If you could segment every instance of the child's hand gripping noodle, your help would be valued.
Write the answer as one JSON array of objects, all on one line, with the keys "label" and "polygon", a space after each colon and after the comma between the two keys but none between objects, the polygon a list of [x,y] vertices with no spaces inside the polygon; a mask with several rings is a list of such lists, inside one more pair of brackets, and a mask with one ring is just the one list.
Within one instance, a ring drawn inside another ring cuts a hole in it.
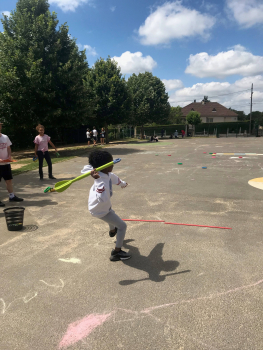
[{"label": "child's hand gripping noodle", "polygon": [[48,187],[44,190],[44,193],[51,192],[62,192],[66,190],[72,183],[80,180],[90,175],[93,177],[91,173],[94,172],[102,170],[111,166],[121,161],[120,157],[98,168],[84,173],[83,175],[79,176],[72,180],[64,180],[56,183],[54,188]]}]

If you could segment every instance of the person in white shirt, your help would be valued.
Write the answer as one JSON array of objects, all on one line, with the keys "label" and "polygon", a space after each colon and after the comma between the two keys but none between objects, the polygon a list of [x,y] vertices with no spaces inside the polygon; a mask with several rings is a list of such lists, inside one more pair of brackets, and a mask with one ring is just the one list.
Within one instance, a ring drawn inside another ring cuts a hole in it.
[{"label": "person in white shirt", "polygon": [[[11,160],[11,147],[12,143],[7,135],[1,133],[3,123],[0,123],[0,182],[2,178],[5,180],[7,190],[9,193],[9,201],[12,202],[19,202],[23,201],[23,199],[18,197],[14,194],[13,189],[12,178],[13,180],[10,163],[9,164],[8,160]],[[0,201],[0,207],[4,207],[6,205]]]},{"label": "person in white shirt", "polygon": [[94,142],[93,146],[96,146],[97,142],[97,139],[98,133],[95,126],[93,126],[93,131],[92,129],[93,137],[93,144]]},{"label": "person in white shirt", "polygon": [[87,129],[86,135],[87,137],[88,146],[90,146],[91,136],[90,129]]},{"label": "person in white shirt", "polygon": [[85,173],[91,170],[91,175],[94,179],[94,183],[90,190],[88,204],[89,210],[92,216],[96,217],[108,223],[110,229],[109,233],[110,237],[114,237],[117,233],[116,240],[116,244],[115,248],[111,253],[110,260],[113,261],[126,260],[132,257],[131,255],[121,250],[126,232],[127,225],[111,208],[112,184],[119,185],[123,188],[127,187],[128,184],[113,173],[112,174],[113,165],[99,172],[96,171],[96,168],[108,163],[112,162],[113,158],[109,152],[101,150],[92,151],[89,157],[89,165],[85,165],[81,173]]}]

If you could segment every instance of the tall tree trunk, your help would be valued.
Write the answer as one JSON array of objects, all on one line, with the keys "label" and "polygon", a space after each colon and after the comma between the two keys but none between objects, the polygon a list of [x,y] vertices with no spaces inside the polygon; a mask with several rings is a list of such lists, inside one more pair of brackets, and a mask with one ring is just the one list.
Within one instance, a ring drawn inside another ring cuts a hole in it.
[{"label": "tall tree trunk", "polygon": [[141,139],[145,138],[144,137],[144,127],[142,124],[141,129]]},{"label": "tall tree trunk", "polygon": [[104,124],[105,132],[106,140],[106,144],[110,143],[109,142],[108,129],[108,125],[106,121]]}]

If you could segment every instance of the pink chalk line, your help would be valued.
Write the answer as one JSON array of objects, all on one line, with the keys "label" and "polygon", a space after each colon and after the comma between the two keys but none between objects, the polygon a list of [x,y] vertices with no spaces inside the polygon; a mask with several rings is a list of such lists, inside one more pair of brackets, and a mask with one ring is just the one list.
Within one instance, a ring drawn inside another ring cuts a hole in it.
[{"label": "pink chalk line", "polygon": [[76,343],[82,339],[87,337],[93,330],[104,323],[112,314],[113,313],[108,313],[110,314],[92,314],[88,315],[82,319],[70,324],[68,328],[66,333],[60,342],[59,347],[59,349],[64,348],[66,348]]},{"label": "pink chalk line", "polygon": [[94,330],[98,327],[102,325],[108,320],[115,314],[117,310],[120,310],[134,314],[137,320],[139,314],[145,314],[150,316],[150,312],[160,309],[170,307],[177,305],[182,304],[205,300],[211,299],[222,296],[238,292],[247,289],[251,288],[263,283],[263,279],[252,284],[234,288],[223,292],[212,294],[208,296],[201,297],[178,301],[173,303],[164,304],[143,309],[139,312],[131,310],[121,309],[117,309],[107,314],[91,314],[86,316],[82,319],[70,324],[68,328],[66,333],[62,339],[59,345],[59,349],[68,347],[87,337]]},{"label": "pink chalk line", "polygon": [[191,224],[175,223],[165,222],[165,224],[178,225],[192,226],[203,227],[213,228],[224,229],[231,229],[233,228],[225,227],[212,226],[202,225]]},{"label": "pink chalk line", "polygon": [[131,219],[121,219],[124,221],[132,221],[147,222],[166,222],[163,220],[145,220]]},{"label": "pink chalk line", "polygon": [[215,228],[222,229],[231,229],[233,228],[225,227],[214,226],[202,225],[191,224],[177,223],[166,222],[163,220],[148,220],[132,219],[121,219],[124,221],[129,221],[146,222],[164,222],[165,224],[178,225],[192,226],[201,227]]},{"label": "pink chalk line", "polygon": [[152,311],[163,308],[169,307],[180,304],[193,302],[195,301],[211,299],[225,295],[230,294],[259,285],[259,284],[263,283],[263,279],[257,282],[252,284],[239,287],[226,291],[219,293],[211,294],[210,296],[195,298],[186,300],[182,300],[177,302],[166,304],[161,305],[148,308],[145,309],[140,312],[142,313],[149,313]]}]

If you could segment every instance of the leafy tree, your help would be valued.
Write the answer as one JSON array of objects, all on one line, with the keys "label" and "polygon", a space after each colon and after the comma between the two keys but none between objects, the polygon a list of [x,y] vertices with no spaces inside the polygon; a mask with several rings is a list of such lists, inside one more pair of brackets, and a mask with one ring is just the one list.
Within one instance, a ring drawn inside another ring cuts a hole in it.
[{"label": "leafy tree", "polygon": [[104,126],[106,131],[106,141],[108,144],[108,125],[113,124],[120,124],[125,123],[128,119],[128,115],[131,101],[130,96],[125,79],[122,75],[120,69],[115,61],[108,57],[107,60],[101,58],[95,62],[94,67],[88,72],[88,81],[87,83],[91,92],[91,96],[94,104],[94,114],[96,115],[98,123]]},{"label": "leafy tree", "polygon": [[181,124],[182,120],[182,114],[183,116],[182,109],[179,105],[176,107],[172,107],[172,105],[170,110],[169,117],[169,121],[173,124]]},{"label": "leafy tree", "polygon": [[[263,125],[263,112],[258,111],[254,111],[254,113],[252,110],[252,114],[251,119],[257,123],[259,125]],[[248,116],[248,119],[250,119],[250,113]]]},{"label": "leafy tree", "polygon": [[169,115],[170,109],[170,105],[168,101],[168,95],[165,90],[165,87],[162,81],[158,78],[154,76],[149,72],[144,73],[134,74],[128,78],[128,87],[132,97],[131,120],[130,118],[132,124],[141,126],[141,138],[143,138],[143,128],[145,124],[154,122],[159,123],[167,122]]},{"label": "leafy tree", "polygon": [[84,51],[79,51],[75,41],[68,35],[68,28],[65,23],[57,29],[58,22],[56,14],[49,11],[49,5],[47,0],[18,0],[16,8],[9,17],[5,16],[2,21],[4,32],[0,34],[0,114],[10,126],[16,127],[13,132],[19,135],[26,130],[31,130],[39,121],[48,127],[71,127],[86,121],[90,108],[87,97],[88,91],[85,81],[89,68]]},{"label": "leafy tree", "polygon": [[207,103],[211,101],[209,99],[208,101],[208,96],[204,96],[204,100],[203,98],[202,102]]},{"label": "leafy tree", "polygon": [[247,117],[246,114],[243,112],[245,111],[240,111],[230,108],[229,109],[238,114],[238,121],[244,121],[248,119],[248,115]]},{"label": "leafy tree", "polygon": [[190,124],[195,127],[196,126],[201,123],[202,123],[202,121],[200,113],[196,111],[191,111],[191,113],[190,111],[186,117],[186,121],[187,119],[188,124]]}]

